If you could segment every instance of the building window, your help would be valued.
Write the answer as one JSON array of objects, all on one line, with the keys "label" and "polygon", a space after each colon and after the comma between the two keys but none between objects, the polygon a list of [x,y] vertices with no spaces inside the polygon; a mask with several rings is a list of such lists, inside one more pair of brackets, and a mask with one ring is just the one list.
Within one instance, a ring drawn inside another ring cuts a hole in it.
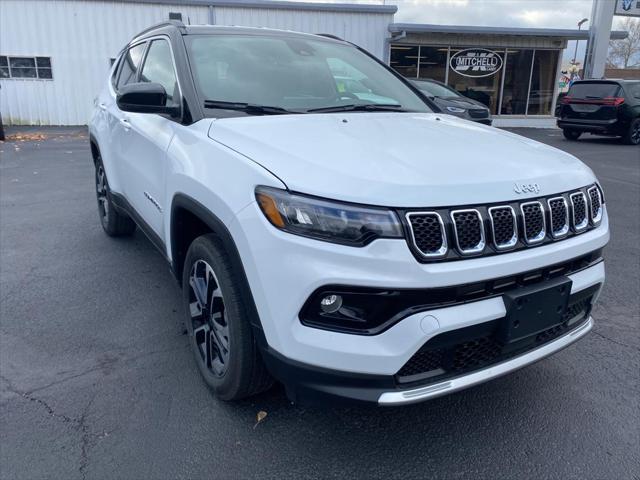
[{"label": "building window", "polygon": [[420,78],[438,80],[436,81],[445,82],[446,76],[448,51],[448,47],[436,47],[420,46],[419,70],[418,74]]},{"label": "building window", "polygon": [[6,56],[0,56],[0,78],[34,79],[38,79],[53,80],[51,58],[47,57]]},{"label": "building window", "polygon": [[501,110],[500,114],[509,115],[524,115],[526,112],[532,61],[533,55],[533,50],[508,49],[505,70],[505,74]]},{"label": "building window", "polygon": [[[462,95],[482,103],[487,106],[492,114],[496,114],[499,99],[500,85],[503,73],[503,69],[498,70],[491,74],[485,76],[475,77],[461,74],[449,68],[448,84]],[[455,54],[475,47],[452,47],[450,51],[451,58]],[[504,50],[490,50],[504,62]]]},{"label": "building window", "polygon": [[403,76],[411,78],[417,78],[418,72],[418,65],[419,47],[417,46],[395,45],[391,47],[390,58],[390,66]]},{"label": "building window", "polygon": [[558,51],[552,50],[536,50],[534,54],[533,70],[531,76],[531,81],[527,114],[530,115],[549,115],[551,112],[551,107],[553,100],[553,96],[556,79],[556,74],[558,59]]}]

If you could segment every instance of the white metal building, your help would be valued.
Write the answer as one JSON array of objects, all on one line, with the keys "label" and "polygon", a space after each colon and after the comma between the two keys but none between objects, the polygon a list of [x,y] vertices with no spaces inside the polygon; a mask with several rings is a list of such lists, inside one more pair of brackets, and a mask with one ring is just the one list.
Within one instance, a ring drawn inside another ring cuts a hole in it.
[{"label": "white metal building", "polygon": [[387,48],[388,26],[397,10],[396,6],[304,3],[255,0],[189,0],[185,1],[147,0],[0,0],[0,110],[4,124],[12,125],[83,125],[88,121],[95,96],[103,84],[112,59],[133,36],[148,26],[168,19],[170,14],[181,14],[184,23],[256,26],[335,35],[357,44],[383,59]]}]

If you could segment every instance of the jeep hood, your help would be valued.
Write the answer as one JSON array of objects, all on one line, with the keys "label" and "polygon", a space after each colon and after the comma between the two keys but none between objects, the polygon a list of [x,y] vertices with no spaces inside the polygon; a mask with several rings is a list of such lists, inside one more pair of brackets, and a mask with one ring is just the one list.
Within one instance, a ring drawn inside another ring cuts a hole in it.
[{"label": "jeep hood", "polygon": [[[352,113],[236,117],[213,120],[209,130],[209,137],[256,162],[278,177],[290,190],[330,198],[366,204],[399,207],[429,207],[489,203],[554,194],[586,185],[595,181],[592,171],[576,158],[562,151],[508,132],[458,119],[449,115],[382,112],[378,113]],[[539,192],[515,193],[514,184],[538,184]]]}]

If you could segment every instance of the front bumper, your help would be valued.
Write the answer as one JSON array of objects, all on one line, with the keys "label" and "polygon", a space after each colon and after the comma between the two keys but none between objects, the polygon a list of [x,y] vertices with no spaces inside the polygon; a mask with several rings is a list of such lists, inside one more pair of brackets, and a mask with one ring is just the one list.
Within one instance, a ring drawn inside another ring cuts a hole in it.
[{"label": "front bumper", "polygon": [[[302,307],[314,291],[327,285],[339,285],[394,289],[426,289],[460,285],[523,273],[583,256],[605,246],[609,238],[606,206],[600,227],[567,239],[534,248],[496,255],[448,262],[422,264],[416,261],[404,240],[380,239],[361,249],[322,242],[281,232],[269,225],[257,206],[253,204],[240,211],[230,227],[244,265],[262,326],[263,349],[268,366],[276,378],[286,385],[289,394],[293,399],[316,400],[327,397],[377,402],[382,394],[412,391],[413,385],[400,390],[394,377],[426,342],[441,333],[501,319],[507,311],[501,296],[419,312],[405,318],[379,334],[366,336],[323,330],[303,325],[298,317]],[[570,275],[572,282],[571,294],[604,283],[604,264],[598,264]],[[491,372],[503,370],[493,365],[482,378],[494,378]],[[447,379],[457,390],[461,380]],[[520,364],[515,358],[506,362],[507,366]]]},{"label": "front bumper", "polygon": [[471,387],[499,377],[531,364],[551,355],[572,344],[587,334],[593,328],[593,319],[589,316],[586,320],[566,334],[536,349],[502,362],[468,374],[438,382],[433,382],[410,388],[399,388],[395,381],[394,376],[355,374],[329,370],[304,364],[290,360],[267,348],[262,352],[270,372],[285,385],[287,395],[292,401],[307,404],[358,404],[377,404],[381,406],[397,406],[421,402]]}]

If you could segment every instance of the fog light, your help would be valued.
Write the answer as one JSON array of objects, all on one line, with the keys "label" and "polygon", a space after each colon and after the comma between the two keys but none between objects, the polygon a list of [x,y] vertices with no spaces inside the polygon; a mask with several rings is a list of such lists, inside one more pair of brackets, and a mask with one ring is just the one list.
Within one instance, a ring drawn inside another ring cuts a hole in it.
[{"label": "fog light", "polygon": [[323,297],[320,303],[322,311],[326,313],[335,313],[341,308],[343,301],[341,295],[327,295],[327,296]]}]

